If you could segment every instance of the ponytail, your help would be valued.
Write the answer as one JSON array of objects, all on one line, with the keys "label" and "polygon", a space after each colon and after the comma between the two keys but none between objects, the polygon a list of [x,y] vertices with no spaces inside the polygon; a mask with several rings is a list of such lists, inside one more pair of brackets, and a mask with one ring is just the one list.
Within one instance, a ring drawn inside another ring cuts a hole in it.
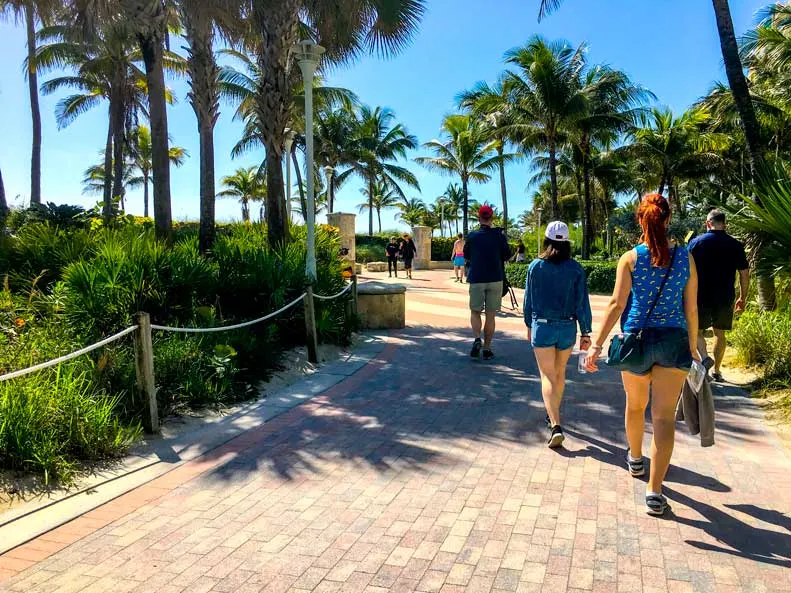
[{"label": "ponytail", "polygon": [[637,211],[637,218],[643,232],[642,240],[648,248],[651,256],[651,265],[658,267],[667,267],[670,262],[670,251],[668,243],[666,224],[670,217],[670,207],[667,200],[659,194],[647,194],[642,200]]}]

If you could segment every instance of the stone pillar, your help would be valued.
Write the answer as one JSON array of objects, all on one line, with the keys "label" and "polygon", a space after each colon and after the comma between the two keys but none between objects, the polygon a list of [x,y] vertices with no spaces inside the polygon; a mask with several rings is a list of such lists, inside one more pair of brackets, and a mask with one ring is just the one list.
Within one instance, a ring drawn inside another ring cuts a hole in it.
[{"label": "stone pillar", "polygon": [[339,229],[341,247],[348,249],[348,253],[345,259],[353,263],[356,261],[356,214],[335,212],[328,214],[328,224]]},{"label": "stone pillar", "polygon": [[428,270],[430,265],[431,255],[431,243],[432,229],[426,226],[416,226],[412,228],[412,236],[416,246],[417,252],[413,264],[414,268],[420,270],[424,269]]}]

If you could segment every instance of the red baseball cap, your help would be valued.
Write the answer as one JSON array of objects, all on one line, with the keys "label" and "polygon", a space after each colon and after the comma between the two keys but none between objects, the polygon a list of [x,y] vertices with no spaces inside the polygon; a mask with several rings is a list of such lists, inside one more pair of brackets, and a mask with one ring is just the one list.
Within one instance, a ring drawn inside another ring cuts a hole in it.
[{"label": "red baseball cap", "polygon": [[480,207],[478,214],[479,218],[485,220],[489,220],[493,217],[494,213],[492,207],[488,205],[484,205]]}]

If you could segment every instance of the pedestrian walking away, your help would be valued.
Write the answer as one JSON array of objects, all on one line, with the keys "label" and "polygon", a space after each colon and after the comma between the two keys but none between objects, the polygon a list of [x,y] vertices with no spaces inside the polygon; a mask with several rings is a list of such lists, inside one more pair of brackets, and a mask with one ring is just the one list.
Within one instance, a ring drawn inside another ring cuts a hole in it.
[{"label": "pedestrian walking away", "polygon": [[394,275],[397,279],[398,264],[398,260],[400,252],[400,248],[396,240],[396,237],[391,237],[390,240],[385,249],[388,262],[388,271],[390,278]]},{"label": "pedestrian walking away", "polygon": [[454,243],[452,252],[452,260],[454,268],[455,280],[457,282],[464,282],[465,278],[465,265],[466,261],[464,255],[464,248],[465,242],[463,236],[463,234],[459,233],[457,239]]},{"label": "pedestrian walking away", "polygon": [[417,251],[415,243],[409,234],[404,234],[402,243],[401,244],[401,253],[407,278],[412,279],[412,263]]},{"label": "pedestrian walking away", "polygon": [[[667,229],[671,216],[670,206],[665,198],[658,194],[649,194],[643,198],[638,209],[638,218],[643,234],[641,243],[620,258],[617,269],[615,288],[602,323],[595,335],[586,366],[591,373],[597,371],[597,360],[606,338],[624,310],[631,293],[631,303],[624,326],[625,335],[611,342],[610,365],[618,360],[626,396],[625,422],[628,445],[626,464],[632,476],[642,476],[645,472],[642,451],[646,410],[650,395],[653,431],[650,471],[645,500],[647,513],[662,516],[668,507],[662,488],[674,447],[676,405],[693,361],[701,359],[697,349],[698,320],[697,301],[697,274],[694,259],[683,246],[672,246],[668,239]],[[614,348],[626,343],[635,345],[625,355]]]},{"label": "pedestrian walking away", "polygon": [[[749,266],[743,244],[728,234],[726,228],[726,215],[718,210],[713,210],[708,214],[706,222],[707,232],[691,241],[689,250],[694,259],[698,274],[698,301],[699,324],[698,349],[703,357],[705,367],[713,367],[712,379],[722,383],[721,367],[726,348],[726,337],[725,332],[732,329],[734,312],[743,312],[749,290]],[[714,334],[714,345],[713,358],[709,356],[703,332],[711,327]],[[738,271],[739,297],[735,294],[735,278]]]},{"label": "pedestrian walking away", "polygon": [[531,342],[540,373],[542,395],[547,414],[549,433],[548,445],[552,448],[560,447],[565,439],[561,423],[560,408],[565,388],[566,368],[576,340],[578,324],[580,331],[580,350],[585,351],[591,346],[592,315],[585,273],[581,265],[571,258],[571,245],[568,226],[564,222],[554,221],[547,226],[541,255],[530,264],[527,275],[523,308],[528,340]]},{"label": "pedestrian walking away", "polygon": [[[496,314],[500,310],[503,296],[504,264],[511,256],[506,236],[498,229],[492,228],[493,211],[490,206],[484,205],[479,209],[478,218],[481,227],[469,235],[464,246],[464,256],[470,267],[467,280],[469,284],[469,299],[471,314],[471,326],[474,339],[471,354],[474,359],[482,356],[485,361],[493,358],[492,341],[494,335]],[[482,315],[486,317],[482,324]]]}]

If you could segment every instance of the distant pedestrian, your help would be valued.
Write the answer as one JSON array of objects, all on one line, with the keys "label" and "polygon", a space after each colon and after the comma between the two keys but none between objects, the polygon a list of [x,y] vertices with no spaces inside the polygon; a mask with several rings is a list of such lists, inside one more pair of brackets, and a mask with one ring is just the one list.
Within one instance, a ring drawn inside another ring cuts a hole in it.
[{"label": "distant pedestrian", "polygon": [[578,324],[581,334],[579,346],[581,350],[588,350],[591,344],[592,316],[585,273],[581,265],[571,258],[571,247],[568,225],[557,220],[547,226],[543,245],[544,251],[529,265],[525,287],[524,314],[528,338],[531,342],[540,373],[542,393],[550,431],[548,445],[552,448],[560,447],[565,438],[561,424],[560,407],[565,388],[566,368],[576,340]]},{"label": "distant pedestrian", "polygon": [[400,252],[400,248],[395,237],[391,237],[390,240],[385,249],[388,262],[388,272],[390,278],[394,274],[397,279],[398,276],[397,272],[398,270],[398,260]]},{"label": "distant pedestrian", "polygon": [[516,263],[524,263],[526,260],[526,248],[522,240],[523,239],[519,239],[516,251],[513,257],[513,261]]},{"label": "distant pedestrian", "polygon": [[[469,234],[464,247],[464,255],[470,266],[468,277],[471,315],[471,324],[474,340],[470,356],[477,358],[482,355],[484,360],[490,360],[494,356],[491,346],[495,330],[496,313],[500,310],[503,294],[504,270],[503,263],[510,258],[510,249],[505,235],[498,229],[492,228],[493,211],[490,206],[485,205],[480,208],[478,215],[480,229]],[[485,323],[482,328],[482,315],[485,311]],[[483,342],[480,336],[483,328]]]},{"label": "distant pedestrian", "polygon": [[465,267],[466,261],[464,255],[464,250],[465,242],[463,236],[463,234],[459,233],[457,239],[454,243],[452,253],[452,260],[454,268],[455,280],[457,282],[464,282],[465,278]]},{"label": "distant pedestrian", "polygon": [[638,209],[638,220],[643,232],[642,243],[622,256],[618,263],[615,288],[604,319],[596,334],[587,361],[588,371],[594,372],[605,341],[626,306],[630,293],[632,298],[620,343],[624,346],[619,365],[626,394],[626,434],[629,447],[626,462],[631,476],[642,476],[645,472],[642,451],[646,409],[650,399],[653,430],[650,471],[645,500],[647,512],[652,515],[662,515],[668,507],[662,488],[674,447],[676,405],[694,359],[701,361],[697,349],[698,320],[697,303],[697,273],[694,259],[682,245],[670,245],[667,232],[671,211],[667,200],[659,194],[651,194],[644,197]]},{"label": "distant pedestrian", "polygon": [[[713,366],[712,378],[718,382],[722,382],[721,366],[726,348],[726,337],[725,332],[732,329],[734,312],[743,311],[748,296],[750,279],[748,262],[743,244],[728,234],[726,230],[726,215],[718,210],[713,210],[708,214],[706,222],[707,232],[693,240],[688,247],[695,260],[699,280],[697,302],[698,302],[699,326],[698,349],[704,359],[704,366]],[[714,334],[714,353],[713,362],[708,355],[703,331],[712,327]],[[735,276],[738,271],[739,297],[735,295]]]},{"label": "distant pedestrian", "polygon": [[404,234],[402,243],[401,244],[401,255],[403,259],[405,272],[408,279],[412,279],[412,263],[417,251],[415,243],[409,234]]}]

